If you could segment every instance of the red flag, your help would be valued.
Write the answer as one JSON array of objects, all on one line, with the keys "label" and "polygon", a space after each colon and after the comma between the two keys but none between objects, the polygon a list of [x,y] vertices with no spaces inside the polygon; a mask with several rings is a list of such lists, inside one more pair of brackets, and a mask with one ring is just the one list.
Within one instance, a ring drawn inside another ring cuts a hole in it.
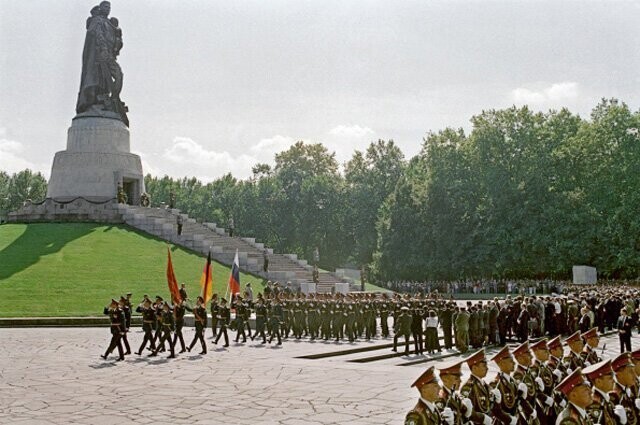
[{"label": "red flag", "polygon": [[201,289],[201,295],[204,300],[205,304],[212,298],[213,292],[212,271],[211,256],[211,252],[209,251],[206,264],[204,268],[200,283]]},{"label": "red flag", "polygon": [[233,263],[230,276],[229,283],[229,287],[231,299],[233,299],[233,295],[240,293],[240,273],[239,266],[238,249],[236,252]]},{"label": "red flag", "polygon": [[168,285],[172,300],[174,304],[181,302],[181,298],[180,293],[178,288],[178,284],[174,272],[172,262],[171,255],[169,247],[167,247],[168,253],[167,275],[167,279]]}]

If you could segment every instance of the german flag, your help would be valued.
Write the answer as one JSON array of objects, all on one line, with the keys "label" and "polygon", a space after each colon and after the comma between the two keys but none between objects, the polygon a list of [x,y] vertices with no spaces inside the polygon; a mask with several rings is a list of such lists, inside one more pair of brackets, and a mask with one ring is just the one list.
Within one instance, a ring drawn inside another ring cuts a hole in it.
[{"label": "german flag", "polygon": [[212,270],[211,257],[211,251],[209,251],[206,264],[203,270],[200,282],[201,290],[201,295],[204,300],[205,304],[212,298],[213,292]]}]

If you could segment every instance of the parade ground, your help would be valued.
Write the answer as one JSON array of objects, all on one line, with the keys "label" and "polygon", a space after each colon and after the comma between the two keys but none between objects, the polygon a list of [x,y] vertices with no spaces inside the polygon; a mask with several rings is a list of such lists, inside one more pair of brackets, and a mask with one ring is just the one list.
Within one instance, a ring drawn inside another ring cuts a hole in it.
[{"label": "parade ground", "polygon": [[[208,355],[198,356],[199,345],[190,353],[179,354],[176,359],[166,359],[166,353],[153,357],[131,355],[119,363],[114,354],[106,361],[99,357],[110,340],[108,328],[3,328],[0,332],[0,424],[119,424],[124,423],[273,424],[398,424],[417,401],[418,392],[409,385],[432,363],[428,355],[390,356],[394,354],[388,346],[392,338],[346,343],[299,341],[289,338],[280,346],[259,344],[257,340],[241,344],[231,343],[228,348],[214,346],[207,331]],[[619,351],[618,335],[612,334],[601,338],[601,347],[607,344],[602,357],[614,357]],[[137,348],[144,334],[136,327],[129,336],[133,351]],[[497,372],[494,362],[489,362],[488,382]],[[444,350],[443,355],[452,355],[439,362],[449,361],[461,356]],[[184,332],[188,344],[194,333],[191,328]],[[632,344],[636,349],[640,338],[634,333]],[[469,375],[468,367],[463,366],[464,379]],[[488,357],[498,349],[488,348]],[[369,351],[351,352],[362,348]],[[327,357],[320,355],[341,353]]]}]

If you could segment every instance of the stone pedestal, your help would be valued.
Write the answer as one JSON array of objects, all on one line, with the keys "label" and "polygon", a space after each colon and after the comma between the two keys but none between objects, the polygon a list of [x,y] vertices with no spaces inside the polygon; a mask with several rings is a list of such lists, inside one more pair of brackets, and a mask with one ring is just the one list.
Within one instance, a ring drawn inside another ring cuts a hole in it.
[{"label": "stone pedestal", "polygon": [[130,153],[129,129],[119,119],[90,116],[81,116],[73,119],[72,124],[68,131],[67,149],[56,153],[48,186],[47,197],[57,201],[67,201],[80,197],[93,201],[101,202],[117,198],[117,184],[122,185],[129,198],[129,203],[139,204],[140,194],[145,190],[140,156]]}]

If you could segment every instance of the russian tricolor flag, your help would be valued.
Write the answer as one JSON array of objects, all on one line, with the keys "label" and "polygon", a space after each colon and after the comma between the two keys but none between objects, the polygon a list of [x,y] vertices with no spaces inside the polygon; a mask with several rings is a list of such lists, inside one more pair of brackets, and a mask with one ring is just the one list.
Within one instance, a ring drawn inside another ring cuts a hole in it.
[{"label": "russian tricolor flag", "polygon": [[240,293],[240,275],[239,264],[238,249],[236,251],[231,271],[229,282],[229,288],[231,296],[231,300],[236,294]]}]

